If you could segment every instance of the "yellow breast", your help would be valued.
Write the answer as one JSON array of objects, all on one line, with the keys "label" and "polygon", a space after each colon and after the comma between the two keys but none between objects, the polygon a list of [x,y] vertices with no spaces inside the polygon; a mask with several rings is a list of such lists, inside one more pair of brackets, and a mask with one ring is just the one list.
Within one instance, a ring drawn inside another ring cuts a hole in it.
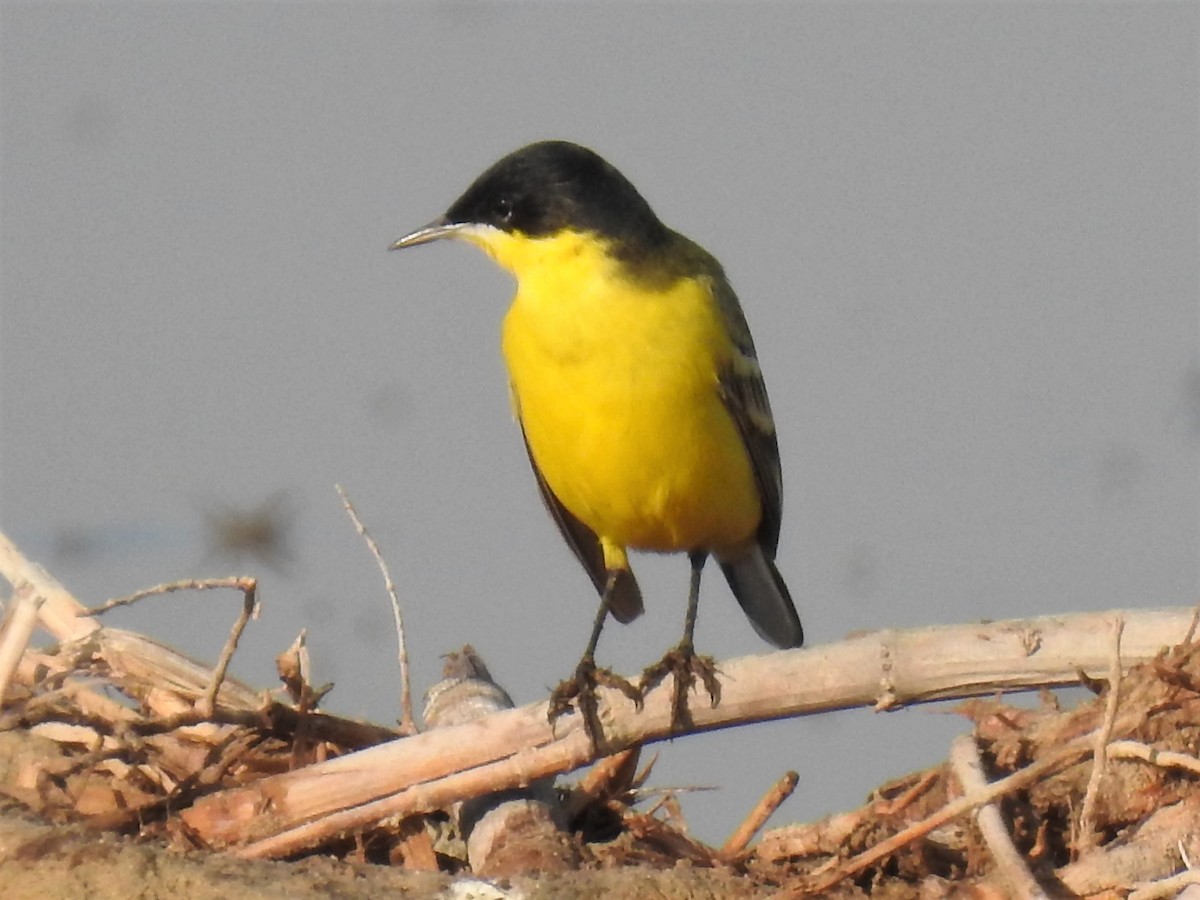
[{"label": "yellow breast", "polygon": [[479,243],[518,278],[518,291],[504,322],[503,347],[516,407],[536,465],[561,503],[609,544],[659,551],[702,549],[731,551],[752,539],[761,515],[761,505],[748,456],[736,427],[719,395],[718,373],[734,352],[706,280],[685,278],[652,287],[630,279],[596,242],[570,232],[534,241],[497,232]]}]

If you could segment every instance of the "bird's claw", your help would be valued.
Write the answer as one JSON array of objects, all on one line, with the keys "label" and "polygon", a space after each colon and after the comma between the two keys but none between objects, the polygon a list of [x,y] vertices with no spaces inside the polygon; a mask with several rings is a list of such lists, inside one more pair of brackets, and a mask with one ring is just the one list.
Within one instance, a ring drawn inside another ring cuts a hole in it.
[{"label": "bird's claw", "polygon": [[601,686],[615,689],[634,702],[639,710],[642,705],[642,692],[627,680],[606,668],[599,667],[589,658],[580,661],[573,676],[561,682],[551,693],[548,710],[548,719],[551,724],[574,707],[578,708],[583,721],[584,728],[594,748],[599,749],[603,743],[603,729],[599,714],[599,703],[595,688]]},{"label": "bird's claw", "polygon": [[674,683],[671,724],[672,731],[679,731],[693,724],[687,704],[687,696],[698,678],[709,695],[713,708],[720,702],[721,688],[717,677],[718,671],[714,660],[710,656],[696,654],[689,642],[682,642],[670,651],[660,660],[644,670],[639,686],[639,691],[644,694],[671,675]]}]

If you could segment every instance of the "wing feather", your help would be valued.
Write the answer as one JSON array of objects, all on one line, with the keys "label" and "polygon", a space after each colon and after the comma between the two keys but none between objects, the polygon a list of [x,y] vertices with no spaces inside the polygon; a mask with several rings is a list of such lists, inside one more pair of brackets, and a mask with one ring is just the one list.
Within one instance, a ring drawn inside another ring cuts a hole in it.
[{"label": "wing feather", "polygon": [[759,543],[770,559],[775,557],[782,516],[782,473],[775,426],[763,377],[749,329],[737,298],[725,277],[721,274],[712,280],[714,297],[735,350],[732,360],[719,375],[721,396],[736,424],[751,461],[763,508],[762,518],[757,535]]}]

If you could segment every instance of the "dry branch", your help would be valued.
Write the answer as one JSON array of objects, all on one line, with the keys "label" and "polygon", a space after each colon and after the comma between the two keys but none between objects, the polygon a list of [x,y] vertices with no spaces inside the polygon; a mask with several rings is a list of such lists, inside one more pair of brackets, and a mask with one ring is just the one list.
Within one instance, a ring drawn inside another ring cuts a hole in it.
[{"label": "dry branch", "polygon": [[374,538],[366,528],[342,486],[334,485],[342,501],[344,508],[355,527],[358,534],[362,537],[382,574],[386,592],[390,600],[397,640],[397,659],[400,682],[400,704],[401,710],[400,733],[406,735],[412,734],[418,731],[413,711],[410,673],[403,617],[397,591],[388,566]]},{"label": "dry branch", "polygon": [[1139,759],[1154,765],[1166,768],[1177,768],[1195,775],[1200,775],[1200,758],[1182,753],[1158,749],[1137,741],[1113,741],[1108,746],[1107,750],[1109,759]]},{"label": "dry branch", "polygon": [[1119,702],[1122,675],[1121,638],[1124,627],[1124,620],[1118,615],[1112,626],[1112,651],[1108,676],[1108,689],[1105,715],[1102,726],[1097,735],[1092,769],[1082,806],[1079,822],[1078,850],[1083,851],[1095,847],[1099,840],[1095,825],[1095,807],[1100,785],[1107,767],[1107,748],[1111,739]]},{"label": "dry branch", "polygon": [[722,846],[719,852],[722,858],[728,860],[733,859],[743,852],[755,835],[778,808],[794,792],[799,780],[798,772],[789,771],[782,777],[764,794]]},{"label": "dry branch", "polygon": [[[547,725],[545,703],[495,714],[481,721],[404,739],[202,799],[181,816],[200,842],[215,846],[240,845],[243,855],[269,856],[307,845],[394,817],[432,810],[476,794],[524,785],[538,778],[568,772],[592,761],[592,748],[575,715],[559,720],[556,730]],[[697,731],[858,706],[895,707],[910,703],[1077,682],[1079,670],[1092,675],[1108,670],[1112,614],[1084,614],[980,625],[877,632],[835,644],[728,661],[722,664],[723,700],[717,708],[693,701],[692,715]],[[649,692],[641,713],[614,691],[601,691],[601,712],[610,749],[614,750],[669,737],[671,684]],[[1193,616],[1190,609],[1127,612],[1123,646],[1126,661],[1143,661],[1184,636]]]},{"label": "dry branch", "polygon": [[[976,813],[976,820],[1004,882],[1012,894],[1029,900],[1047,900],[1047,894],[1031,873],[1025,860],[1016,848],[999,808],[994,801],[981,806]],[[951,746],[950,764],[967,796],[986,790],[987,784],[977,744],[968,734],[955,739]]]},{"label": "dry branch", "polygon": [[0,628],[0,708],[3,707],[8,685],[25,651],[37,623],[39,611],[45,599],[33,592],[28,584],[23,584],[14,591],[3,624]]}]

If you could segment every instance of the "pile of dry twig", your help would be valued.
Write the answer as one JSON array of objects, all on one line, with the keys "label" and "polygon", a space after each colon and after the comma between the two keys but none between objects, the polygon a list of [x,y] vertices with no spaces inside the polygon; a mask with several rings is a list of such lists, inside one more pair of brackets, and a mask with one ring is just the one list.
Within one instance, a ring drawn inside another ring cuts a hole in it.
[{"label": "pile of dry twig", "polygon": [[[79,824],[131,838],[252,858],[296,859],[317,854],[411,870],[500,877],[637,867],[679,874],[679,867],[723,872],[749,891],[792,896],[977,896],[1171,897],[1200,878],[1188,861],[1200,857],[1200,651],[1190,610],[1143,611],[862,636],[841,644],[724,663],[725,693],[719,708],[693,703],[696,730],[865,704],[881,708],[959,695],[972,731],[951,746],[947,763],[880,788],[864,807],[812,824],[760,829],[796,782],[787,772],[722,847],[691,838],[671,795],[647,801],[651,767],[638,761],[643,746],[670,735],[670,684],[650,694],[639,712],[618,695],[602,699],[607,747],[595,749],[573,715],[549,727],[543,704],[515,710],[469,647],[449,658],[445,680],[429,692],[423,733],[347,720],[320,712],[321,689],[309,685],[302,639],[277,660],[284,688],[257,692],[225,676],[229,661],[256,602],[252,579],[166,587],[226,587],[244,593],[243,611],[216,666],[199,665],[151,638],[111,628],[0,535],[0,574],[11,584],[0,648],[0,792],[46,823]],[[1098,696],[1066,711],[1048,693],[1037,710],[1006,705],[999,690],[1082,682]],[[590,763],[596,764],[574,784],[554,779]],[[56,643],[35,647],[29,638],[39,625]],[[0,845],[0,867],[27,852]]]}]

